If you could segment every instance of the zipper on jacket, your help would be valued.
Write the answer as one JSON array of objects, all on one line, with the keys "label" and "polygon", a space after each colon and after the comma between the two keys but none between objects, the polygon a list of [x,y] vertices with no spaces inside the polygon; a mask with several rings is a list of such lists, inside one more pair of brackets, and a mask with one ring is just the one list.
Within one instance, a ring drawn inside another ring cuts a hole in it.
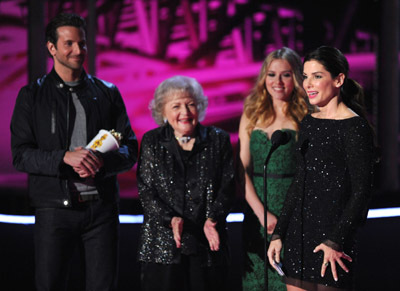
[{"label": "zipper on jacket", "polygon": [[70,114],[70,104],[71,94],[69,91],[67,95],[68,96],[67,101],[67,107],[66,124],[66,143],[65,148],[68,152],[69,148],[69,132]]},{"label": "zipper on jacket", "polygon": [[[66,123],[66,143],[65,148],[68,152],[69,148],[69,132],[70,108],[70,100],[72,97],[71,93],[69,91],[67,94],[68,98],[67,99],[67,106]],[[68,181],[66,178],[65,182],[65,186],[66,194],[69,195],[69,192]]]},{"label": "zipper on jacket", "polygon": [[55,134],[56,128],[56,102],[54,99],[52,102],[51,122],[51,134]]}]

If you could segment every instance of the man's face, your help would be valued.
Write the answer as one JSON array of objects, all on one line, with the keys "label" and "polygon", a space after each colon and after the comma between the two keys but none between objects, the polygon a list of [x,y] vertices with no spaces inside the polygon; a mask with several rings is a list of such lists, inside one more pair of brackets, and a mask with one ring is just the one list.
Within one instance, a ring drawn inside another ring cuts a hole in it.
[{"label": "man's face", "polygon": [[56,45],[50,42],[47,43],[48,50],[53,57],[54,61],[54,65],[57,72],[61,73],[80,72],[87,53],[86,40],[85,33],[83,29],[71,26],[62,26],[57,28],[58,38]]}]

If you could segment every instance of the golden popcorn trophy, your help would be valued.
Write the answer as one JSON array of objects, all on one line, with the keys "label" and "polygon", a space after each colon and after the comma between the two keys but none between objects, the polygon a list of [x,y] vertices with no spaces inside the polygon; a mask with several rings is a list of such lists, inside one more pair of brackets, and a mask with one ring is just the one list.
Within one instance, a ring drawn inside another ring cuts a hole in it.
[{"label": "golden popcorn trophy", "polygon": [[100,152],[105,153],[109,151],[116,150],[119,148],[120,140],[121,142],[122,137],[121,133],[115,131],[114,129],[110,131],[102,129],[98,132],[98,133],[90,142],[86,147],[86,149],[88,149],[95,150]]}]

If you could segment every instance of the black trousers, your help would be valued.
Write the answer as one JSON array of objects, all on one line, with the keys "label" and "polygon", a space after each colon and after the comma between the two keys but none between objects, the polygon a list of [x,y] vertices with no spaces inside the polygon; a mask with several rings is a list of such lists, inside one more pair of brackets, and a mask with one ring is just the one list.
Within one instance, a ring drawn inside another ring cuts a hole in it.
[{"label": "black trousers", "polygon": [[37,291],[52,290],[59,291],[68,290],[69,267],[74,249],[79,246],[85,265],[85,280],[86,290],[117,290],[118,255],[119,221],[117,204],[105,204],[101,200],[84,202],[72,209],[40,208],[36,209],[34,232],[35,254],[35,279]]},{"label": "black trousers", "polygon": [[189,256],[181,255],[181,264],[172,264],[142,263],[141,266],[141,291],[221,291],[228,290],[227,285],[228,266],[202,267],[200,257],[196,256]]}]

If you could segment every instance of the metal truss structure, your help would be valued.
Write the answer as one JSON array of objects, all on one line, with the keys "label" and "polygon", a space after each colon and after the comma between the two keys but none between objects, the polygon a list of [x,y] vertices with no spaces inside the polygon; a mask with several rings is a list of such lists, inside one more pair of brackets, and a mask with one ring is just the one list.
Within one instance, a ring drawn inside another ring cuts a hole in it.
[{"label": "metal truss structure", "polygon": [[[209,106],[205,123],[219,126],[230,132],[233,145],[237,140],[237,130],[244,99],[251,89],[265,57],[272,50],[285,46],[292,48],[302,56],[309,50],[323,44],[337,46],[347,55],[353,72],[359,74],[356,78],[370,92],[374,91],[377,42],[377,24],[370,14],[376,7],[376,0],[352,0],[322,1],[302,0],[294,1],[260,0],[53,0],[0,0],[0,55],[3,65],[0,69],[0,86],[9,90],[20,87],[25,84],[26,69],[32,47],[36,45],[36,52],[44,49],[34,41],[24,46],[18,45],[36,19],[28,14],[33,5],[42,5],[44,12],[43,24],[60,12],[74,12],[84,16],[95,29],[88,34],[95,46],[96,55],[94,59],[99,77],[117,84],[125,100],[127,109],[139,137],[153,126],[147,106],[157,85],[166,78],[178,74],[195,77],[202,85],[209,99]],[[13,105],[11,101],[4,109],[7,113]],[[94,11],[95,20],[91,19],[90,11]],[[42,33],[43,29],[38,29],[36,33]],[[6,93],[15,96],[17,92]],[[370,97],[368,103],[374,103]]]}]

